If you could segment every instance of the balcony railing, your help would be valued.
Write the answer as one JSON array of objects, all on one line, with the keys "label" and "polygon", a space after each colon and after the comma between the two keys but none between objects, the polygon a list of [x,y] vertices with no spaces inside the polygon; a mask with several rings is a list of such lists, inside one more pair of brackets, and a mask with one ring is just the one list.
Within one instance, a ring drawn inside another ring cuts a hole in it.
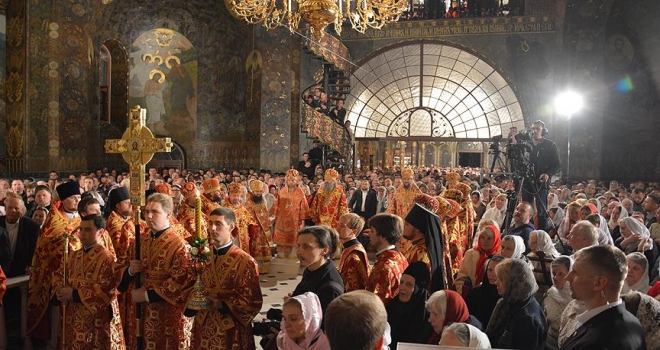
[{"label": "balcony railing", "polygon": [[303,116],[302,121],[302,128],[305,133],[325,144],[329,145],[330,148],[339,152],[340,154],[348,159],[350,157],[352,144],[350,134],[343,125],[341,125],[326,115],[317,111],[312,107],[303,102],[302,107]]}]

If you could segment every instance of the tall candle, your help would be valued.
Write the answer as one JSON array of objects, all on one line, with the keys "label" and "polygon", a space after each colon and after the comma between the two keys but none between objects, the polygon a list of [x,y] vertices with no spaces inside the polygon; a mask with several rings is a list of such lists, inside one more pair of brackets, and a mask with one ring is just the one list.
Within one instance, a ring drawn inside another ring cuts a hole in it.
[{"label": "tall candle", "polygon": [[198,238],[202,236],[202,212],[201,208],[202,208],[200,195],[198,190],[197,194],[195,208],[195,234]]}]

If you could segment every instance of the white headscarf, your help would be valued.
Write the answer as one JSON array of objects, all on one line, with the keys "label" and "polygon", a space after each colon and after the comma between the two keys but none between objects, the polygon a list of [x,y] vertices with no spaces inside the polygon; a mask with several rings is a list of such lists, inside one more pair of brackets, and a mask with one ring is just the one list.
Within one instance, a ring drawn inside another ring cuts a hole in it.
[{"label": "white headscarf", "polygon": [[614,230],[619,224],[620,220],[629,216],[628,211],[623,206],[619,204],[613,208],[613,210],[617,208],[619,208],[620,211],[619,220],[618,222],[614,222],[612,217],[611,215],[610,219],[608,223],[608,227],[611,229],[609,230]]},{"label": "white headscarf", "polygon": [[547,258],[555,258],[561,255],[555,248],[554,244],[552,240],[547,232],[543,230],[535,230],[530,233],[530,237],[535,234],[537,238],[538,251],[543,251]]},{"label": "white headscarf", "polygon": [[513,254],[511,258],[514,259],[522,259],[527,260],[524,254],[525,250],[525,246],[524,241],[521,236],[513,235],[507,235],[502,238],[503,243],[505,241],[511,241],[511,239],[514,243],[514,250]]},{"label": "white headscarf", "polygon": [[565,214],[564,210],[560,207],[557,207],[557,208],[554,219],[549,219],[549,221],[553,228],[554,228],[559,231],[559,227],[561,223],[564,218]]},{"label": "white headscarf", "polygon": [[642,293],[647,293],[650,288],[650,280],[648,272],[649,270],[649,264],[647,259],[643,253],[638,252],[634,252],[627,255],[627,259],[639,265],[645,266],[644,273],[637,282],[632,285],[628,285],[627,281],[624,280],[624,283],[621,294],[626,294],[631,291],[636,291]]},{"label": "white headscarf", "polygon": [[490,349],[491,345],[487,335],[483,332],[477,328],[469,324],[466,324],[469,330],[470,338],[468,346],[469,348],[486,349]]},{"label": "white headscarf", "polygon": [[649,243],[651,248],[653,247],[653,243],[650,237],[650,232],[641,222],[634,218],[630,217],[625,217],[627,218],[620,219],[619,223],[625,223],[626,228],[630,231],[632,235],[639,235],[640,239],[639,243],[634,242],[621,247],[627,255],[628,254],[637,251],[643,252],[649,249]]},{"label": "white headscarf", "polygon": [[558,207],[559,203],[559,198],[556,193],[551,193],[547,196],[551,197],[551,199],[552,200],[548,201],[547,208],[549,209],[554,207]]}]

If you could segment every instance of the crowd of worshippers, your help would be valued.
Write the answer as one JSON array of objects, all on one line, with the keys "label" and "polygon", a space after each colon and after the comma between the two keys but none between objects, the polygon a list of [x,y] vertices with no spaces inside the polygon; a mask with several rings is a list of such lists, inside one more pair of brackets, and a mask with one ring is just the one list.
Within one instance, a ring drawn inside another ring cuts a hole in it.
[{"label": "crowd of worshippers", "polygon": [[[533,349],[579,349],[583,348],[660,349],[660,318],[658,260],[660,201],[656,183],[634,182],[627,188],[614,181],[607,184],[591,181],[567,186],[555,181],[548,197],[549,226],[539,230],[534,206],[523,201],[515,208],[508,230],[503,230],[511,181],[504,179],[480,179],[479,169],[418,167],[340,175],[334,168],[306,176],[294,169],[281,173],[248,169],[238,171],[149,169],[143,220],[134,221],[127,174],[105,169],[64,178],[52,171],[47,179],[1,180],[0,261],[7,328],[20,326],[21,303],[18,289],[5,290],[6,278],[30,274],[27,307],[27,335],[35,348],[63,345],[99,349],[133,349],[139,341],[148,349],[255,349],[254,335],[261,335],[263,349],[367,349],[396,348],[399,342],[487,348]],[[301,281],[268,323],[254,322],[263,304],[258,274],[267,273],[272,257],[297,260],[304,269]],[[203,216],[201,234],[210,241],[209,254],[213,256],[204,270],[190,260],[197,232],[195,210],[199,200]],[[200,311],[188,306],[197,271],[211,305]],[[135,256],[136,227],[140,229],[141,256]],[[137,304],[142,305],[142,322],[135,322]]]}]

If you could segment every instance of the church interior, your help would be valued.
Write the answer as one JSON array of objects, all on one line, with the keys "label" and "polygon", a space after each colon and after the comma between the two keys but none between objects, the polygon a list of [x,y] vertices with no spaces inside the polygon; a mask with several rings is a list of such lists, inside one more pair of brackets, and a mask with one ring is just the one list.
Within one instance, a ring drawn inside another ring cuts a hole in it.
[{"label": "church interior", "polygon": [[[658,177],[660,153],[655,136],[660,126],[655,121],[660,104],[658,81],[657,1],[643,0],[631,5],[623,0],[579,1],[528,0],[501,4],[494,12],[474,13],[467,2],[444,1],[446,14],[431,16],[432,4],[412,0],[397,22],[357,32],[349,20],[326,27],[324,36],[312,32],[304,17],[294,29],[284,24],[272,29],[274,19],[253,25],[228,1],[137,1],[131,0],[19,1],[1,1],[0,87],[0,171],[9,174],[43,174],[49,171],[84,171],[101,167],[126,168],[119,154],[106,154],[101,140],[121,138],[129,108],[139,105],[147,109],[147,124],[156,135],[173,139],[173,153],[157,156],[158,165],[181,164],[188,168],[265,169],[284,172],[317,142],[328,146],[339,162],[355,167],[383,168],[406,164],[488,166],[492,160],[487,148],[494,136],[506,134],[509,128],[527,129],[537,118],[545,121],[551,139],[556,142],[565,161],[571,144],[569,176],[576,179],[650,180]],[[304,99],[317,88],[325,90],[329,109],[342,100],[349,129],[311,107]],[[552,105],[557,94],[570,89],[583,95],[585,108],[567,118]]]}]

